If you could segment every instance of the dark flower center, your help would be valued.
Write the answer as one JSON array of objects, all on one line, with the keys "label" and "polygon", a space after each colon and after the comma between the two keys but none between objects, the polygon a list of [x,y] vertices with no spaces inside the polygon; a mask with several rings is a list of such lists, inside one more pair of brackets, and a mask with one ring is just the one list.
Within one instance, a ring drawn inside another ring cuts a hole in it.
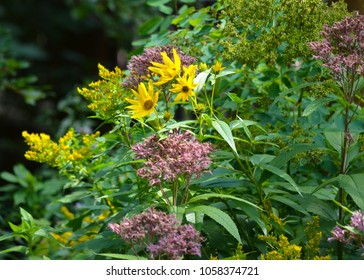
[{"label": "dark flower center", "polygon": [[153,101],[151,100],[146,100],[143,105],[145,110],[150,110],[154,105]]},{"label": "dark flower center", "polygon": [[190,92],[188,91],[190,90],[188,86],[183,86],[182,88],[182,92],[186,93]]}]

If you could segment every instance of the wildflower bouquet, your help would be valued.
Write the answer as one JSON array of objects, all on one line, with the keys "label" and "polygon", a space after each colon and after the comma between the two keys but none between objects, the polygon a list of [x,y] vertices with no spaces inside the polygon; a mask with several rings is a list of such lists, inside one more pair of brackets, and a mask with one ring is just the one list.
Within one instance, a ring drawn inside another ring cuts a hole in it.
[{"label": "wildflower bouquet", "polygon": [[[183,5],[170,20],[176,31],[162,29],[148,40],[139,53],[132,56],[125,70],[116,67],[112,71],[98,64],[100,80],[77,90],[86,99],[95,119],[99,119],[99,126],[89,135],[73,129],[57,141],[53,141],[49,135],[24,132],[23,136],[29,147],[25,158],[58,168],[66,183],[58,189],[58,197],[48,205],[56,213],[51,224],[43,225],[23,208],[21,225],[12,224],[13,233],[3,238],[22,237],[27,243],[23,249],[48,240],[46,249],[53,257],[74,258],[165,259],[305,259],[360,258],[362,246],[360,228],[363,217],[357,214],[350,226],[342,226],[347,218],[343,209],[363,209],[363,124],[361,91],[363,87],[362,17],[356,14],[349,15],[342,2],[329,6],[320,0],[296,1],[264,1],[273,6],[269,21],[261,19],[254,11],[263,4],[255,1],[218,1],[213,5],[199,10]],[[360,246],[356,252],[347,250],[351,246]],[[295,22],[294,28],[290,31],[290,22]],[[304,27],[300,33],[297,21]],[[311,20],[302,21],[301,15]]]}]

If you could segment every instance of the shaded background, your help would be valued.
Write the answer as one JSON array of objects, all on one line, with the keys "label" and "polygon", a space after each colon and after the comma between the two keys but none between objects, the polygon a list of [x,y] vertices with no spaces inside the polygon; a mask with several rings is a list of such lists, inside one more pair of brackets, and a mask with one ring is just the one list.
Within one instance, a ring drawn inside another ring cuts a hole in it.
[{"label": "shaded background", "polygon": [[[31,169],[38,167],[37,163],[25,161],[23,154],[27,148],[21,136],[23,129],[32,132],[45,132],[59,138],[70,126],[79,129],[92,127],[93,123],[87,118],[91,113],[86,107],[86,103],[76,91],[77,86],[84,86],[90,81],[98,79],[98,73],[97,64],[100,63],[111,70],[117,65],[123,69],[127,63],[128,55],[132,54],[133,49],[132,42],[138,38],[138,27],[144,22],[159,14],[158,10],[146,4],[147,0],[1,0],[0,5],[0,159],[0,171],[11,170],[14,164],[21,162]],[[1,86],[2,73],[10,72],[5,66],[1,67],[1,61],[2,57],[1,48],[4,44],[8,57],[29,63],[28,67],[23,66],[18,69],[16,75],[6,77],[10,83],[17,77],[28,77],[28,82],[19,85],[34,89],[41,94],[40,98],[33,104],[25,99],[21,91],[5,85]],[[364,0],[347,0],[349,10],[359,10],[363,13]],[[201,7],[216,1],[198,0],[195,6]]]},{"label": "shaded background", "polygon": [[[17,77],[29,77],[30,86],[43,94],[43,98],[32,105],[27,103],[24,99],[24,95],[18,90],[5,85],[0,90],[0,170],[11,170],[13,165],[19,162],[24,162],[23,152],[27,149],[20,134],[24,130],[31,132],[44,132],[59,136],[70,126],[82,127],[86,123],[79,123],[91,113],[86,108],[86,104],[76,92],[77,86],[85,85],[88,81],[98,79],[98,62],[111,69],[117,65],[124,68],[127,60],[127,53],[133,49],[131,43],[136,37],[138,26],[153,15],[156,11],[145,4],[145,0],[110,0],[106,1],[90,0],[0,0],[0,40],[7,49],[7,57],[23,60],[29,63],[29,67],[17,69],[16,77],[10,74],[6,76],[10,83]],[[0,71],[6,72],[10,70],[4,66]],[[36,164],[27,162],[26,165],[31,167]]]}]

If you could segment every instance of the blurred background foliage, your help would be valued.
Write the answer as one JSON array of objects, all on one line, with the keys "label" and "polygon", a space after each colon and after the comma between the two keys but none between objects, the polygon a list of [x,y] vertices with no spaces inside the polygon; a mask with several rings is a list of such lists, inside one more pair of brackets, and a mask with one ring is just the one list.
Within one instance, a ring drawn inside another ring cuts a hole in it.
[{"label": "blurred background foliage", "polygon": [[[110,70],[117,66],[124,69],[131,55],[141,53],[144,47],[169,44],[181,46],[186,52],[202,61],[210,64],[219,59],[223,50],[222,30],[224,26],[219,9],[210,10],[210,6],[218,1],[197,0],[34,0],[2,0],[0,4],[0,116],[2,120],[0,131],[0,204],[2,211],[0,215],[0,236],[5,232],[9,232],[8,220],[35,231],[52,225],[53,219],[65,219],[68,210],[58,213],[59,204],[51,203],[56,193],[64,192],[64,186],[69,182],[55,171],[44,166],[24,159],[25,145],[20,133],[24,130],[47,133],[57,138],[65,133],[70,126],[77,131],[91,132],[99,123],[94,119],[90,119],[87,104],[77,92],[77,87],[98,79],[97,63],[101,64]],[[292,88],[303,83],[305,78],[310,78],[318,71],[310,61],[303,65],[299,72],[292,65],[278,69],[270,68],[263,64],[256,69],[244,69],[241,60],[230,66],[242,71],[228,77],[219,86],[219,92],[230,92],[229,99],[216,96],[216,105],[223,109],[220,116],[225,118],[225,112],[235,112],[247,118],[256,113],[248,110],[244,103],[247,96],[257,94],[260,103],[251,100],[265,125],[273,120],[279,126],[284,137],[279,147],[302,143],[312,136],[306,134],[312,127],[299,127],[282,115],[282,119],[275,119],[265,111],[282,90]],[[29,249],[52,251],[52,247],[45,248],[41,246],[33,247],[36,242],[32,237],[41,239],[43,231],[25,233]],[[78,229],[86,216],[91,215],[91,209],[66,224],[73,229]],[[316,170],[316,165],[322,154],[315,154],[297,160],[312,160],[311,170]],[[347,1],[350,9],[362,10],[362,1]],[[212,223],[209,238],[213,241],[221,238]],[[232,251],[223,242],[215,242],[221,251]],[[305,165],[303,169],[299,163],[291,168],[307,173],[310,169]],[[66,257],[67,251],[57,250],[52,257]],[[17,258],[17,248],[23,253],[24,247],[13,247],[11,257]],[[256,227],[254,223],[244,225],[252,235]],[[24,205],[35,217],[34,221],[24,209],[17,210]],[[77,236],[83,236],[82,230],[76,233],[73,241],[77,243]],[[279,113],[280,105],[274,105],[271,110]],[[103,249],[104,238],[96,245]],[[294,106],[287,103],[286,112]],[[325,172],[334,168],[323,166]],[[80,254],[73,258],[86,258]],[[332,229],[332,221],[326,228]],[[261,152],[258,145],[255,153]],[[123,214],[133,209],[125,209]],[[33,255],[43,255],[40,251]],[[63,200],[64,205],[71,202]],[[179,10],[183,3],[187,5]],[[238,147],[244,150],[244,144]],[[13,226],[12,231],[19,229]]]},{"label": "blurred background foliage", "polygon": [[20,136],[24,129],[47,132],[53,134],[61,135],[71,124],[80,127],[88,124],[76,123],[83,120],[86,112],[86,104],[80,102],[81,98],[75,91],[77,85],[93,79],[97,76],[97,63],[101,63],[107,67],[117,65],[124,69],[127,59],[127,53],[132,50],[132,41],[138,37],[138,27],[153,16],[159,13],[157,8],[147,5],[145,0],[84,0],[80,1],[72,0],[3,0],[0,5],[0,116],[2,120],[1,124],[0,159],[0,170],[10,170],[15,163],[24,161],[23,155],[25,147]]}]

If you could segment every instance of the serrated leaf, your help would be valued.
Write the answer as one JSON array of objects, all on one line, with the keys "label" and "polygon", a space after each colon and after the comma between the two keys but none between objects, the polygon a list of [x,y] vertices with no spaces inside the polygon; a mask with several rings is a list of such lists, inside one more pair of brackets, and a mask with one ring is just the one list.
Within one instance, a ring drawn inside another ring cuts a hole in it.
[{"label": "serrated leaf", "polygon": [[285,180],[292,185],[299,194],[302,195],[299,189],[299,188],[292,178],[292,177],[282,170],[270,164],[261,164],[260,167],[280,177]]},{"label": "serrated leaf", "polygon": [[344,189],[351,197],[360,209],[364,209],[364,172],[359,174],[343,175],[339,175],[338,182],[339,180],[340,187]]},{"label": "serrated leaf", "polygon": [[228,124],[227,124],[223,121],[217,119],[212,121],[212,124],[215,129],[222,137],[228,144],[237,155],[237,152],[233,136],[230,128]]},{"label": "serrated leaf", "polygon": [[241,239],[236,225],[232,219],[231,220],[230,216],[221,210],[211,206],[201,205],[200,206],[196,206],[189,209],[185,212],[193,212],[202,213],[207,216],[208,216],[223,227],[240,243],[241,243]]},{"label": "serrated leaf", "polygon": [[202,200],[206,200],[210,198],[215,198],[230,199],[242,202],[254,207],[258,208],[258,209],[262,210],[261,208],[253,203],[241,198],[231,195],[214,193],[207,193],[205,194],[199,195],[191,198],[189,201],[189,203],[191,203]]},{"label": "serrated leaf", "polygon": [[147,258],[135,256],[135,255],[118,254],[112,253],[104,253],[100,254],[95,254],[97,255],[107,257],[118,259],[129,260],[147,260]]}]

